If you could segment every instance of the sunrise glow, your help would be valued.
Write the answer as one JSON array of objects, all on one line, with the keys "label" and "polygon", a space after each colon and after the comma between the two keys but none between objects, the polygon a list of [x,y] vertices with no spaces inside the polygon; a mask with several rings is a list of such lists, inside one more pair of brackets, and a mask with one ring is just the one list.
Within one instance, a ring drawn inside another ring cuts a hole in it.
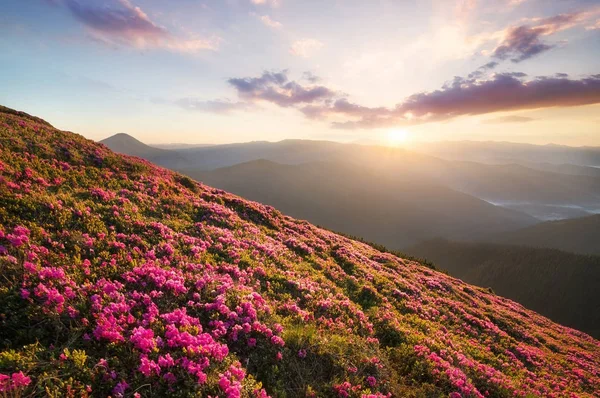
[{"label": "sunrise glow", "polygon": [[392,129],[394,130],[390,130],[387,134],[387,145],[394,146],[398,146],[406,143],[409,139],[409,133],[407,130],[403,129]]}]

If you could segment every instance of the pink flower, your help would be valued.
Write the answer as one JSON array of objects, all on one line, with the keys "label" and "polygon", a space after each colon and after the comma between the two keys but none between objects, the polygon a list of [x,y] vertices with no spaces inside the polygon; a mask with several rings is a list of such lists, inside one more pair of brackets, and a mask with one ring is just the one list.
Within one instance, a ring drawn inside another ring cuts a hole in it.
[{"label": "pink flower", "polygon": [[130,340],[136,348],[145,353],[151,352],[156,346],[156,342],[154,338],[154,332],[150,329],[146,329],[142,327],[138,327],[133,330]]},{"label": "pink flower", "polygon": [[366,380],[368,385],[372,387],[374,387],[377,383],[377,379],[374,377],[372,376],[368,376]]},{"label": "pink flower", "polygon": [[11,385],[10,380],[10,376],[4,374],[0,374],[0,392],[10,391]]},{"label": "pink flower", "polygon": [[277,336],[272,336],[271,339],[271,343],[275,345],[283,347],[285,344],[284,340],[281,337]]},{"label": "pink flower", "polygon": [[12,391],[19,390],[26,387],[31,383],[31,379],[27,376],[21,371],[13,373],[10,377],[4,374],[0,374],[0,392],[8,392]]},{"label": "pink flower", "polygon": [[307,353],[305,349],[300,349],[298,352],[298,356],[301,358],[306,358]]},{"label": "pink flower", "polygon": [[140,357],[140,365],[138,369],[144,376],[149,377],[153,375],[153,374],[158,375],[160,372],[160,367],[157,363],[152,360],[148,359],[149,358],[145,355],[144,355]]}]

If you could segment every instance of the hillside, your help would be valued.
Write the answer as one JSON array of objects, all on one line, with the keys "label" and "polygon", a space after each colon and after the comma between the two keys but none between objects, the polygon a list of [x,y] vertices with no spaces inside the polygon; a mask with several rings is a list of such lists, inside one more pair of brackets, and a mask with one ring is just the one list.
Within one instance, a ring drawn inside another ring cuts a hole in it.
[{"label": "hillside", "polygon": [[512,299],[558,322],[587,332],[596,337],[600,337],[600,297],[597,290],[600,283],[600,256],[586,256],[556,250],[517,246],[482,243],[453,242],[439,239],[418,244],[404,250],[409,254],[428,259],[454,276],[473,284],[490,287],[498,294]]},{"label": "hillside", "polygon": [[428,397],[595,396],[600,390],[600,342],[583,333],[557,324],[514,302],[415,263],[286,216],[271,208],[209,187],[143,161],[111,152],[107,147],[16,115],[0,113],[0,264],[3,281],[0,290],[0,386],[12,396],[169,396],[286,397],[309,396],[338,397]]},{"label": "hillside", "polygon": [[499,232],[517,229],[534,224],[537,220],[525,214],[499,207],[465,194],[428,181],[422,181],[409,175],[396,175],[384,174],[361,167],[340,162],[314,162],[297,165],[286,165],[264,160],[258,160],[209,172],[186,172],[189,176],[212,186],[226,190],[248,199],[271,205],[288,214],[334,230],[357,236],[397,249],[434,237],[473,238]]},{"label": "hillside", "polygon": [[594,215],[585,217],[563,220],[545,222],[515,231],[500,234],[492,238],[493,242],[501,243],[516,244],[535,247],[539,247],[552,248],[570,252],[585,254],[600,255],[600,215]]},{"label": "hillside", "polygon": [[153,163],[162,165],[169,168],[176,168],[184,166],[186,161],[180,154],[172,150],[157,148],[147,145],[127,134],[119,133],[106,138],[100,142],[115,152],[143,158]]}]

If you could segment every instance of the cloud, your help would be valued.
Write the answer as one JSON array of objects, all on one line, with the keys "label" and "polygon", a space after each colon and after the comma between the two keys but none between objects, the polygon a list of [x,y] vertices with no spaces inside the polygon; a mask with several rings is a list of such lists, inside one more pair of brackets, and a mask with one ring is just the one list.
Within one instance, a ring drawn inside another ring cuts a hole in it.
[{"label": "cloud", "polygon": [[530,122],[536,120],[536,119],[530,117],[514,115],[510,115],[506,116],[489,119],[482,122],[485,124],[494,124],[515,123],[523,123]]},{"label": "cloud", "polygon": [[290,49],[290,53],[296,56],[307,58],[313,55],[325,45],[318,40],[314,39],[301,39],[303,40],[298,40],[293,43]]},{"label": "cloud", "polygon": [[271,72],[265,71],[260,77],[248,78],[232,78],[227,82],[235,88],[239,97],[246,101],[266,101],[285,107],[322,102],[335,97],[335,93],[327,87],[318,85],[310,85],[304,86],[294,81],[290,81],[287,76],[287,71]]},{"label": "cloud", "polygon": [[599,19],[592,25],[590,25],[586,26],[586,30],[600,30],[600,19]]},{"label": "cloud", "polygon": [[567,107],[600,103],[600,75],[594,75],[578,80],[553,77],[540,77],[530,80],[524,80],[524,73],[499,73],[484,81],[457,78],[450,84],[439,90],[414,94],[392,109],[387,109],[380,114],[369,115],[362,112],[358,113],[359,120],[344,122],[335,126],[345,128],[372,128],[400,124],[413,124],[447,120],[460,116],[485,114],[504,111],[556,107]]},{"label": "cloud", "polygon": [[252,109],[253,105],[249,103],[240,101],[241,102],[234,102],[227,100],[202,100],[191,98],[183,98],[173,102],[180,107],[187,110],[221,114],[226,114],[235,111],[241,110],[243,111]]},{"label": "cloud", "polygon": [[517,63],[528,59],[554,48],[554,45],[545,43],[542,38],[573,27],[581,23],[586,17],[588,13],[573,13],[569,14],[561,14],[553,17],[541,19],[535,19],[533,25],[522,25],[512,27],[506,30],[502,42],[496,47],[492,53],[492,57],[501,60],[511,59],[512,62]]},{"label": "cloud", "polygon": [[[486,80],[457,77],[445,84],[438,90],[413,94],[393,107],[370,107],[351,102],[345,94],[322,85],[312,84],[301,84],[288,78],[288,72],[284,70],[279,72],[265,72],[259,77],[235,78],[227,80],[236,90],[240,100],[249,103],[263,101],[272,103],[282,107],[297,109],[310,119],[333,120],[332,126],[338,128],[359,128],[368,129],[399,125],[418,124],[448,120],[462,116],[541,108],[577,106],[600,103],[600,74],[586,77],[578,80],[570,79],[564,74],[530,78],[523,72],[496,73]],[[504,118],[504,122],[527,121],[522,117]]]},{"label": "cloud", "polygon": [[[87,28],[95,39],[111,45],[128,46],[145,49],[156,49],[160,48],[180,52],[194,52],[207,49],[214,50],[218,47],[220,39],[215,37],[209,39],[191,38],[181,38],[174,35],[165,28],[155,24],[140,7],[135,6],[128,0],[114,0],[111,5],[97,6],[78,0],[64,0],[61,4],[65,6],[75,18]],[[59,0],[53,1],[58,4]]]},{"label": "cloud", "polygon": [[280,1],[278,0],[250,0],[251,3],[255,5],[261,6],[268,5],[272,7],[277,7],[280,5]]},{"label": "cloud", "polygon": [[264,16],[260,16],[259,18],[263,24],[269,27],[277,29],[282,28],[283,25],[279,22],[272,19],[267,15],[262,15]]},{"label": "cloud", "polygon": [[468,75],[468,78],[472,79],[475,78],[479,78],[486,74],[488,71],[494,69],[497,65],[498,67],[499,63],[495,61],[491,61],[486,64],[483,65],[473,72]]}]

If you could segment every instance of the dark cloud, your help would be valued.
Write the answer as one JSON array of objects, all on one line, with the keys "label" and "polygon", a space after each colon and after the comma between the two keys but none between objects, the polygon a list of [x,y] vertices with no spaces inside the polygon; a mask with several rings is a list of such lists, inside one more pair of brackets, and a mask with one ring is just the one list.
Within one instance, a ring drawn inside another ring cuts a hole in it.
[{"label": "dark cloud", "polygon": [[468,75],[469,80],[470,79],[476,79],[481,77],[485,75],[488,71],[494,69],[497,65],[498,67],[499,63],[495,61],[491,61],[484,65],[483,65],[473,72]]},{"label": "dark cloud", "polygon": [[530,117],[514,115],[509,115],[507,116],[506,116],[490,119],[483,121],[484,124],[494,124],[515,123],[523,123],[530,122],[536,120],[536,119]]},{"label": "dark cloud", "polygon": [[533,25],[526,25],[516,26],[508,29],[504,39],[492,54],[492,57],[501,60],[509,59],[515,63],[520,62],[552,49],[555,45],[545,43],[542,38],[562,30],[567,29],[575,25],[581,21],[582,14],[578,13],[562,14],[556,16],[535,21]]},{"label": "dark cloud", "polygon": [[482,69],[489,70],[494,68],[499,65],[499,63],[495,61],[491,61],[479,68]]},{"label": "dark cloud", "polygon": [[334,98],[336,94],[325,86],[316,85],[304,86],[294,81],[290,81],[287,76],[287,70],[279,72],[264,72],[261,77],[251,78],[232,78],[227,81],[237,90],[239,97],[247,101],[256,101],[261,100],[271,102],[283,107],[319,102]]}]

